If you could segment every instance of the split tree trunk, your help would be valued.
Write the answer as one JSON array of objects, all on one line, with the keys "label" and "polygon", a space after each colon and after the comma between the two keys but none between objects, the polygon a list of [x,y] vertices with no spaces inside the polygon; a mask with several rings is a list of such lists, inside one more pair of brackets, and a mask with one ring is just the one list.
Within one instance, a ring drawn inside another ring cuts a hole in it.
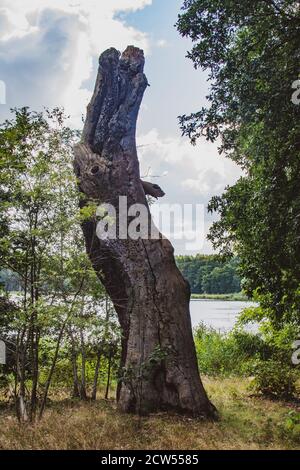
[{"label": "split tree trunk", "polygon": [[[193,340],[189,310],[190,288],[176,267],[171,242],[161,237],[157,239],[112,239],[100,240],[96,234],[96,219],[84,222],[83,227],[87,250],[95,270],[104,284],[117,312],[123,333],[122,355],[121,359],[124,375],[118,395],[119,408],[125,412],[146,413],[160,410],[171,409],[196,416],[217,418],[216,408],[209,401],[200,379]],[[143,95],[148,83],[143,71],[144,57],[142,50],[129,46],[122,55],[115,49],[109,49],[100,56],[98,74],[94,94],[88,107],[82,142],[75,147],[74,168],[79,181],[79,190],[83,193],[82,206],[92,200],[98,204],[109,203],[115,207],[118,215],[119,196],[127,196],[128,207],[138,202],[146,207],[150,224],[151,217],[140,177],[135,138],[137,116]]]}]

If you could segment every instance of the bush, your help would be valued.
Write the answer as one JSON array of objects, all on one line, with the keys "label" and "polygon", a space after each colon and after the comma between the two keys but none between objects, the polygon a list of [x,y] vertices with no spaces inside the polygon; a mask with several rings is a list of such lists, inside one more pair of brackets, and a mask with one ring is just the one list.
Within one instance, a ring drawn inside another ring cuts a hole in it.
[{"label": "bush", "polygon": [[232,375],[247,375],[251,369],[252,364],[254,360],[267,357],[269,353],[269,349],[259,335],[240,330],[234,330],[227,334],[219,332],[211,328],[206,327],[204,324],[200,324],[194,331],[195,344],[199,367],[201,372],[207,375],[221,375],[225,376]]},{"label": "bush", "polygon": [[251,383],[250,387],[254,392],[273,399],[281,399],[286,400],[294,398],[297,392],[296,383],[299,377],[299,372],[287,365],[281,362],[273,360],[264,361],[258,360],[253,367],[254,378]]},{"label": "bush", "polygon": [[300,413],[294,410],[290,410],[285,419],[282,427],[283,429],[283,437],[290,439],[292,441],[296,442],[300,442]]},{"label": "bush", "polygon": [[300,377],[299,370],[295,370],[290,363],[291,347],[291,340],[293,336],[286,327],[275,333],[265,328],[264,335],[250,333],[240,329],[235,329],[226,335],[204,325],[200,324],[194,331],[195,343],[198,362],[201,373],[213,376],[244,376],[249,375],[254,376],[249,388],[255,393],[274,399],[280,399],[284,400],[293,399],[297,394],[297,381]]}]

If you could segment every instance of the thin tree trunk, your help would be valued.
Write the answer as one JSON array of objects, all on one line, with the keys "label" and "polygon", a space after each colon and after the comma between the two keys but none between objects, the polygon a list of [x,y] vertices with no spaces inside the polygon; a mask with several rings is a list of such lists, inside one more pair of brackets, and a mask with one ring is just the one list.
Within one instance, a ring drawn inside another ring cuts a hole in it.
[{"label": "thin tree trunk", "polygon": [[72,314],[76,299],[81,291],[84,282],[85,276],[83,276],[80,283],[79,287],[77,291],[74,295],[72,303],[68,314],[60,329],[56,344],[54,355],[48,376],[46,382],[43,396],[39,412],[39,419],[41,419],[43,415],[46,405],[49,390],[52,379],[55,369],[59,353],[61,341],[62,341],[66,326]]},{"label": "thin tree trunk", "polygon": [[108,398],[110,384],[111,370],[112,353],[110,349],[108,360],[107,380],[106,386],[105,397],[106,401]]},{"label": "thin tree trunk", "polygon": [[71,345],[71,361],[72,367],[73,381],[73,385],[72,398],[79,398],[80,396],[80,390],[78,372],[78,368],[77,364],[78,354],[76,348],[74,337],[72,331],[71,327],[68,332],[68,335],[70,339]]},{"label": "thin tree trunk", "polygon": [[101,360],[101,353],[100,349],[97,353],[97,357],[95,369],[93,385],[92,393],[91,398],[92,400],[96,400],[97,394],[98,381],[100,368]]},{"label": "thin tree trunk", "polygon": [[[36,304],[39,298],[38,285],[38,270],[36,254],[36,238],[35,234],[31,234],[31,241],[30,245],[31,249],[30,278],[30,305],[32,310],[30,320],[30,340],[31,362],[31,370],[32,380],[30,402],[29,416],[30,422],[34,421],[36,416],[38,383],[39,369],[39,362],[38,358],[39,346],[39,336],[37,322]],[[38,208],[32,215],[30,224],[34,233],[37,228],[38,218]]]},{"label": "thin tree trunk", "polygon": [[82,328],[80,328],[81,351],[81,371],[80,392],[80,398],[83,400],[87,400],[86,385],[86,356],[83,332]]},{"label": "thin tree trunk", "polygon": [[25,379],[26,357],[26,351],[24,345],[25,344],[21,344],[20,353],[20,362],[17,368],[19,367],[20,379],[19,392],[17,398],[16,409],[18,420],[21,422],[25,422],[28,420],[28,416],[26,400],[26,392]]},{"label": "thin tree trunk", "polygon": [[38,358],[39,348],[39,335],[36,326],[33,326],[32,337],[32,365],[31,363],[32,371],[32,385],[31,389],[30,408],[30,412],[29,416],[30,422],[34,421],[36,416],[37,404],[38,400],[37,395],[38,386],[39,368],[39,362]]},{"label": "thin tree trunk", "polygon": [[72,364],[73,382],[73,386],[72,397],[75,398],[79,398],[80,396],[80,391],[78,375],[77,360],[77,354],[75,350],[72,345],[71,360]]},{"label": "thin tree trunk", "polygon": [[[142,233],[137,240],[123,237],[122,228],[119,224],[119,196],[126,196],[128,207],[139,202],[145,208],[149,225],[153,226],[150,212],[140,177],[135,138],[136,122],[141,101],[148,82],[143,72],[144,56],[142,50],[129,46],[121,57],[117,50],[109,49],[100,56],[98,76],[93,97],[88,107],[82,142],[74,148],[75,158],[74,169],[79,181],[79,189],[86,197],[81,202],[82,206],[92,200],[98,204],[109,203],[116,208],[117,238],[99,239],[96,233],[97,223],[96,218],[83,222],[83,229],[87,250],[95,270],[104,284],[117,312],[123,333],[121,365],[133,381],[141,380],[141,395],[138,399],[125,373],[119,393],[119,408],[127,412],[142,413],[166,409],[174,409],[186,414],[213,418],[217,417],[216,409],[209,401],[200,379],[193,340],[189,310],[190,288],[176,267],[172,246],[169,241],[160,237],[150,239]],[[141,379],[140,373],[151,361],[152,367]],[[160,351],[160,359],[150,361]],[[127,221],[127,228],[133,217]]]},{"label": "thin tree trunk", "polygon": [[63,336],[66,324],[66,320],[62,326],[57,339],[56,346],[50,369],[45,385],[44,393],[43,396],[39,412],[39,419],[41,419],[43,415],[45,409],[52,377],[54,373],[59,353],[60,346]]}]

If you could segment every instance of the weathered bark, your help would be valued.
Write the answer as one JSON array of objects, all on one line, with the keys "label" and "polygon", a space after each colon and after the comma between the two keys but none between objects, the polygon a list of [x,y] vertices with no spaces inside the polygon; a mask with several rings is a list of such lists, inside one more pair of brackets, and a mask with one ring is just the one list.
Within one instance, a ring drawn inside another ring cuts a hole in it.
[{"label": "weathered bark", "polygon": [[[104,284],[117,312],[123,333],[122,355],[121,362],[126,372],[118,394],[119,408],[127,412],[144,413],[158,410],[171,409],[196,416],[213,418],[217,416],[215,408],[208,399],[200,379],[193,340],[189,310],[190,288],[176,266],[171,243],[161,237],[157,239],[112,239],[100,240],[96,234],[96,220],[89,220],[82,225],[88,253],[99,278]],[[79,188],[83,195],[82,205],[91,200],[101,203],[111,203],[118,210],[119,196],[127,196],[128,206],[139,202],[146,207],[150,223],[151,217],[140,177],[135,138],[136,122],[141,101],[148,82],[143,72],[144,62],[143,52],[130,45],[122,55],[116,49],[109,49],[100,56],[98,74],[94,94],[88,107],[82,142],[76,146],[74,168],[79,181]]]},{"label": "weathered bark", "polygon": [[164,192],[157,184],[153,184],[149,182],[143,181],[141,180],[142,185],[145,193],[145,195],[149,195],[157,199],[157,198],[162,197],[166,194]]}]

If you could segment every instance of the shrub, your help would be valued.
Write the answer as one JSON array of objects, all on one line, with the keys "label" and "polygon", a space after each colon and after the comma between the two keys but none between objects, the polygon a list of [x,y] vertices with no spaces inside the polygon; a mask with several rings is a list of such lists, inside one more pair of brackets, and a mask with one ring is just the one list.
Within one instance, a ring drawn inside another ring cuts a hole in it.
[{"label": "shrub", "polygon": [[195,343],[199,367],[201,372],[208,375],[247,375],[251,366],[253,361],[257,358],[264,358],[268,351],[268,349],[260,336],[240,330],[234,330],[229,333],[221,333],[211,328],[207,327],[201,323],[194,331]]},{"label": "shrub", "polygon": [[300,442],[300,413],[294,410],[290,410],[285,419],[282,427],[283,429],[283,435],[284,437],[296,442]]},{"label": "shrub", "polygon": [[286,400],[294,398],[297,392],[296,383],[299,377],[299,372],[287,365],[279,361],[273,360],[264,361],[258,360],[255,364],[253,369],[254,377],[250,385],[250,387],[254,392],[273,399],[281,399]]},{"label": "shrub", "polygon": [[290,363],[291,347],[289,343],[291,335],[286,328],[276,334],[266,334],[270,330],[266,330],[264,335],[247,332],[239,328],[235,329],[228,333],[221,333],[201,323],[194,331],[195,343],[199,367],[201,373],[212,376],[254,376],[249,387],[254,393],[274,399],[292,400],[297,393],[296,382],[300,378],[299,370],[295,370]]}]

